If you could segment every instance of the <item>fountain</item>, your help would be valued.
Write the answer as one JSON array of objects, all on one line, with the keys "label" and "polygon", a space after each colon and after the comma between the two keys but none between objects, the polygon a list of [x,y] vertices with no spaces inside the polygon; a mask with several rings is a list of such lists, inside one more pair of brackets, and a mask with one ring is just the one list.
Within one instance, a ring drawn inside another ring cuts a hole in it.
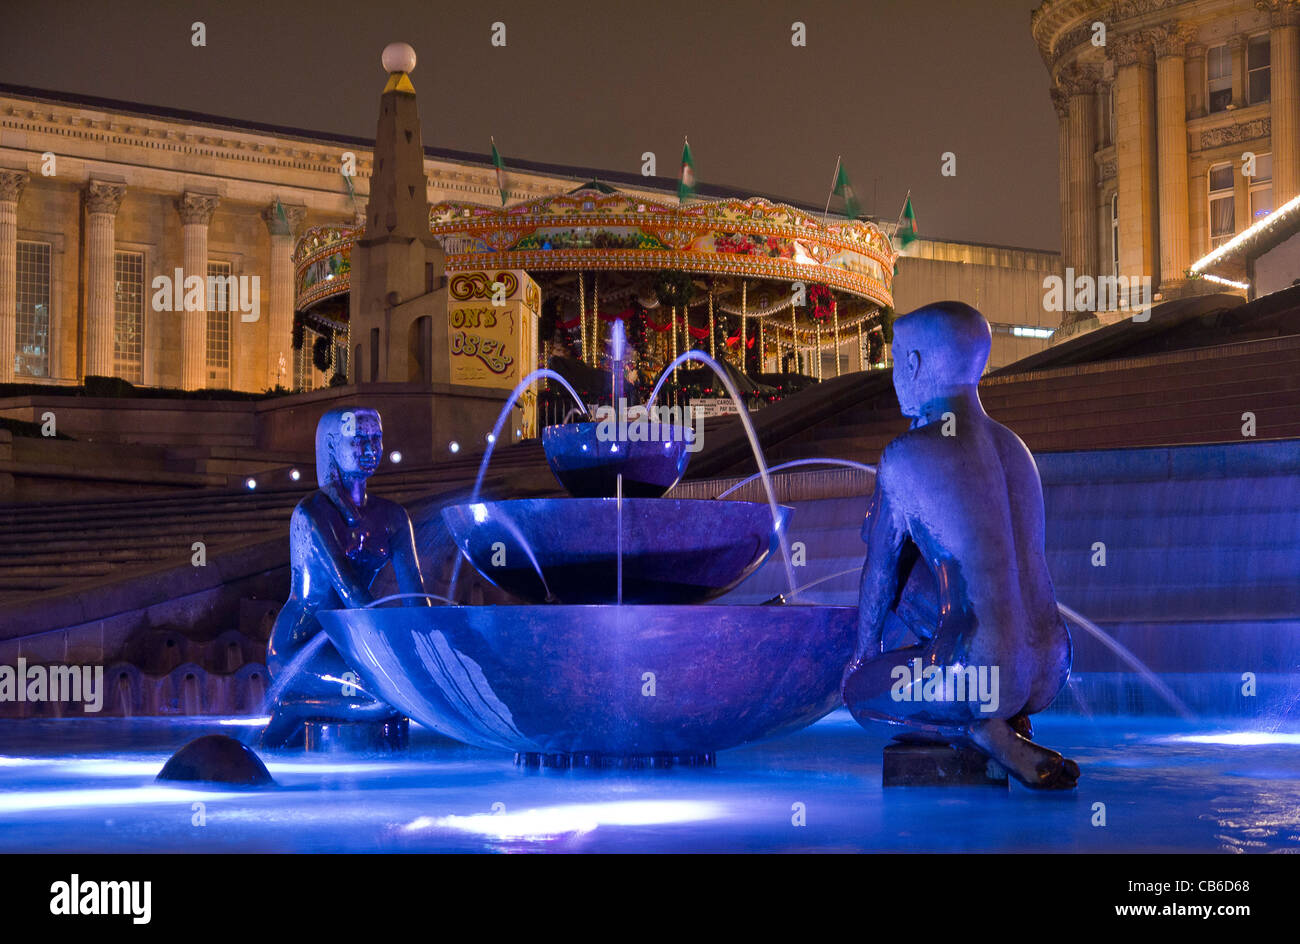
[{"label": "fountain", "polygon": [[792,509],[769,503],[662,498],[684,472],[699,434],[684,422],[656,422],[648,407],[629,411],[620,393],[622,336],[615,326],[613,405],[601,421],[549,427],[542,434],[548,462],[570,497],[470,502],[445,508],[442,515],[462,554],[483,577],[520,600],[518,605],[334,610],[318,614],[328,636],[373,694],[424,725],[473,746],[514,751],[519,764],[558,766],[655,766],[713,764],[717,751],[802,728],[838,707],[840,675],[853,650],[857,614],[853,607],[806,605],[724,605],[707,603],[736,586],[781,548]]}]

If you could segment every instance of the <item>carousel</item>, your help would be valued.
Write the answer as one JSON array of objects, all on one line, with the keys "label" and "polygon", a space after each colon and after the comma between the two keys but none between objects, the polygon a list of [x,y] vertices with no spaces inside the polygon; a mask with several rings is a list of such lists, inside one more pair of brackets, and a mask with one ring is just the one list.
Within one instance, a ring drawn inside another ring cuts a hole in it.
[{"label": "carousel", "polygon": [[[630,348],[625,365],[629,399],[685,349],[697,347],[724,364],[754,408],[814,382],[847,372],[885,366],[892,324],[892,284],[897,254],[885,232],[873,222],[830,219],[761,198],[718,200],[679,205],[652,201],[593,181],[568,193],[497,208],[458,202],[441,202],[430,207],[430,230],[444,246],[450,305],[501,290],[524,298],[519,282],[528,281],[528,302],[539,306],[528,342],[535,349],[523,360],[554,367],[585,395],[608,389],[610,325],[621,319]],[[305,231],[296,247],[295,382],[299,389],[346,381],[348,352],[347,301],[351,246],[360,229],[334,225]],[[681,369],[671,391],[678,402],[708,402],[718,393],[705,371]]]}]

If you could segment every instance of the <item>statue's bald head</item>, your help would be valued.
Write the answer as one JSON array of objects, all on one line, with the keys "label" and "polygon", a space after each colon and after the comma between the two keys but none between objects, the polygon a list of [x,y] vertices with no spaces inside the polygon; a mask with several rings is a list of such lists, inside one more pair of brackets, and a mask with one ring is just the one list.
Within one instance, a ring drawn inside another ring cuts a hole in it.
[{"label": "statue's bald head", "polygon": [[957,301],[943,301],[924,306],[898,319],[894,325],[893,353],[894,363],[894,383],[902,410],[907,416],[917,416],[926,402],[952,388],[977,384],[987,363],[991,348],[991,331],[987,320],[973,307]]},{"label": "statue's bald head", "polygon": [[894,355],[896,360],[912,351],[919,351],[923,363],[927,362],[935,382],[957,385],[978,383],[991,351],[991,329],[983,315],[971,306],[957,301],[944,301],[922,307],[898,319],[894,326]]}]

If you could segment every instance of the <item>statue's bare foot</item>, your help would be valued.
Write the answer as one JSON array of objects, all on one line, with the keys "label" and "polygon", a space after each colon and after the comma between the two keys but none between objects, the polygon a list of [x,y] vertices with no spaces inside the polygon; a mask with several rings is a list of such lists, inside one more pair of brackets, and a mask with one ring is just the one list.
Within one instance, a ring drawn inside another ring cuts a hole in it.
[{"label": "statue's bare foot", "polygon": [[1007,721],[991,720],[973,724],[969,729],[972,742],[1007,769],[1009,773],[1026,786],[1033,789],[1066,790],[1074,788],[1080,775],[1079,767],[1075,762],[1054,751],[1034,743],[1019,735]]}]

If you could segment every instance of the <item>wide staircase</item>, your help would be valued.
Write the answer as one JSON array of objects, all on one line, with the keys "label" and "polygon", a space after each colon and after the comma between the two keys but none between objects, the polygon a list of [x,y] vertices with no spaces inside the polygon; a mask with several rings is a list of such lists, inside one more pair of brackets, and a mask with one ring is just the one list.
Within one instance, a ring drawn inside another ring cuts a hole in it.
[{"label": "wide staircase", "polygon": [[[1203,349],[986,378],[979,388],[988,415],[1014,430],[1034,452],[1274,439],[1300,437],[1300,336],[1225,344]],[[885,445],[908,428],[891,392],[876,390],[872,400],[848,405],[765,446],[769,464],[811,457],[835,457],[875,463]],[[745,460],[741,453],[738,464],[725,471],[738,471]],[[810,402],[809,417],[817,416]]]},{"label": "wide staircase", "polygon": [[[1075,674],[1057,709],[1099,713],[1177,713],[1182,705],[1201,715],[1279,719],[1293,713],[1300,702],[1300,448],[1300,440],[1273,442],[1046,453],[1036,456],[1044,488],[1046,557],[1059,601],[1097,625],[1121,650],[1086,628],[1074,627]],[[774,558],[725,598],[728,603],[759,604],[781,595],[795,601],[855,606],[865,547],[860,533],[873,481],[868,472],[836,471],[775,476],[778,499],[796,507],[788,533],[795,593],[780,558]],[[1169,701],[1146,680],[1126,652],[1159,676],[1176,697]],[[801,498],[817,492],[795,482],[810,475],[821,477],[820,498]],[[723,483],[697,483],[700,496],[721,492]],[[761,491],[749,484],[735,496],[761,501]]]},{"label": "wide staircase", "polygon": [[[106,665],[112,691],[105,712],[134,714],[256,710],[266,675],[263,663],[268,632],[288,586],[288,521],[298,501],[315,487],[314,472],[308,465],[293,482],[289,466],[259,474],[257,488],[222,489],[69,502],[38,502],[0,506],[0,664],[95,664]],[[438,592],[454,552],[440,520],[442,504],[469,497],[482,455],[469,455],[424,468],[387,469],[370,479],[371,492],[406,505],[411,514],[431,592]],[[482,487],[485,495],[547,494],[557,489],[538,442],[497,449]],[[0,704],[0,716],[57,714],[79,708],[50,704]],[[461,578],[471,599],[491,594],[468,573]]]}]

